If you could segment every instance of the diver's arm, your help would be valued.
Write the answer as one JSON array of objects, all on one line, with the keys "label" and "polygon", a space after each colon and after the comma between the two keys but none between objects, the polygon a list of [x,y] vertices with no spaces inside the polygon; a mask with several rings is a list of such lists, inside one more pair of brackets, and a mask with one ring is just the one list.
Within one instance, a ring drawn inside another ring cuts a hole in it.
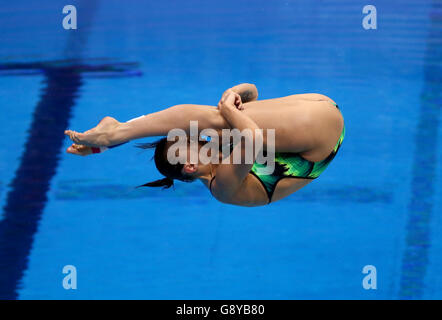
[{"label": "diver's arm", "polygon": [[[243,134],[245,143],[236,143],[230,156],[229,163],[221,163],[218,167],[216,173],[216,178],[212,182],[211,190],[213,195],[219,200],[223,202],[228,202],[241,188],[255,161],[255,158],[259,150],[255,150],[257,145],[262,146],[262,143],[258,144],[255,142],[263,139],[262,131],[252,119],[238,109],[235,103],[235,93],[231,93],[219,104],[220,112],[232,128],[240,130]],[[233,163],[235,153],[241,152],[241,163],[237,164]],[[251,152],[252,159],[247,164],[245,151]],[[251,145],[251,150],[246,150],[244,146]]]}]

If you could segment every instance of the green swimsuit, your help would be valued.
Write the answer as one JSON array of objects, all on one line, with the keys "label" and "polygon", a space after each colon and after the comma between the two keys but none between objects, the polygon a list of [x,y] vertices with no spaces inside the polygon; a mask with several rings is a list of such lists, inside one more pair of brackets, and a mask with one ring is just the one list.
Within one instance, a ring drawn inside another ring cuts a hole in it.
[{"label": "green swimsuit", "polygon": [[260,168],[265,168],[265,165],[256,163],[253,166],[250,172],[261,182],[265,189],[270,203],[277,184],[282,178],[294,178],[315,179],[322,173],[333,159],[334,158],[342,143],[345,135],[345,126],[333,150],[327,158],[319,162],[313,162],[305,159],[297,153],[275,153],[275,168],[272,174],[268,175],[258,174]]}]

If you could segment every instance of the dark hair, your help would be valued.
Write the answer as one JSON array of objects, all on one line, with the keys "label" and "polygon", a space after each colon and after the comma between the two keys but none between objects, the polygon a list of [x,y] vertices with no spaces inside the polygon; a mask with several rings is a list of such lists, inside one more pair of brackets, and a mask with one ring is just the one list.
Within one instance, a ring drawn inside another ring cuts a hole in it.
[{"label": "dark hair", "polygon": [[174,183],[174,179],[179,180],[185,182],[190,182],[194,181],[194,178],[184,175],[183,175],[182,171],[184,164],[179,163],[175,164],[172,164],[168,161],[166,156],[167,150],[166,151],[167,138],[161,138],[161,139],[151,143],[146,143],[138,144],[135,146],[144,149],[148,149],[155,148],[155,152],[153,158],[157,169],[165,178],[161,179],[138,186],[139,187],[157,187],[170,188]]}]

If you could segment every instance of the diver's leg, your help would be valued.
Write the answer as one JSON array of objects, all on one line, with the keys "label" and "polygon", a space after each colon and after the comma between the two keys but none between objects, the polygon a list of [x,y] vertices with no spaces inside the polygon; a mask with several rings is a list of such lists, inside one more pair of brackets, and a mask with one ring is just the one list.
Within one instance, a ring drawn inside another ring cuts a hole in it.
[{"label": "diver's leg", "polygon": [[330,98],[324,95],[316,93],[307,93],[305,94],[297,94],[292,96],[294,99],[312,101],[327,101],[333,103],[331,104],[335,104],[333,100]]},{"label": "diver's leg", "polygon": [[94,128],[83,133],[67,130],[65,133],[76,143],[84,145],[97,147],[104,146],[110,146],[145,137],[158,136],[166,136],[171,129],[182,129],[189,135],[191,121],[198,121],[198,127],[199,131],[208,128],[219,130],[226,128],[230,128],[228,124],[221,115],[216,107],[204,105],[177,105],[172,107],[134,119],[130,121],[122,123],[110,117],[105,118]]},{"label": "diver's leg", "polygon": [[199,131],[208,128],[219,130],[230,127],[216,107],[204,105],[188,105],[184,104],[174,106],[167,109],[144,116],[122,124],[120,130],[117,134],[117,139],[130,140],[153,136],[165,136],[173,129],[182,129],[189,135],[191,121],[197,121]]},{"label": "diver's leg", "polygon": [[269,108],[273,110],[290,105],[293,106],[302,102],[307,102],[305,103],[314,102],[320,102],[325,101],[329,102],[334,105],[337,105],[332,99],[324,95],[316,93],[307,93],[305,94],[298,94],[277,98],[265,100],[256,100],[244,103],[244,110],[253,109],[264,109]]}]

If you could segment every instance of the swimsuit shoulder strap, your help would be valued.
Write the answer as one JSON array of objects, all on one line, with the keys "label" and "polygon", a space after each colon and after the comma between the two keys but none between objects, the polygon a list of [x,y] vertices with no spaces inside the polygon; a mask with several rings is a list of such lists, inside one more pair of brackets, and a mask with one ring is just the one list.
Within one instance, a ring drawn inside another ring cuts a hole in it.
[{"label": "swimsuit shoulder strap", "polygon": [[209,189],[212,194],[213,194],[212,191],[212,184],[216,176],[213,176],[211,180],[210,179]]}]

